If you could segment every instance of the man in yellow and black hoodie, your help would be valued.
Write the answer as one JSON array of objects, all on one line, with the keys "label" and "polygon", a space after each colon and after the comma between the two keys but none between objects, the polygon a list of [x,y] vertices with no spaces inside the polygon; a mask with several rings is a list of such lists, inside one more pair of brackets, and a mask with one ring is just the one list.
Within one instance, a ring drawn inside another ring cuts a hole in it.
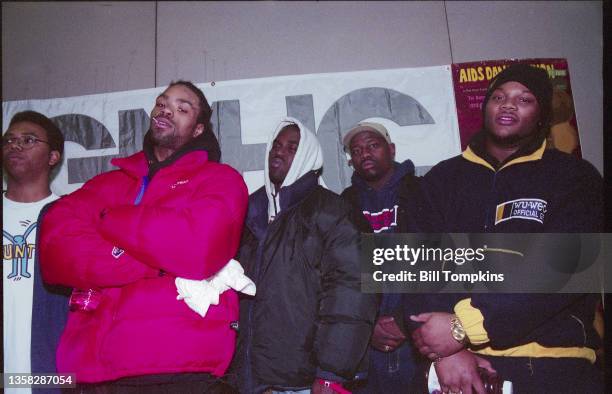
[{"label": "man in yellow and black hoodie", "polygon": [[[461,155],[439,163],[424,177],[421,216],[423,228],[433,232],[494,233],[595,233],[602,231],[603,219],[601,176],[590,163],[553,149],[546,149],[546,139],[551,111],[552,86],[545,71],[525,64],[515,64],[505,69],[491,82],[483,103],[484,126]],[[436,361],[435,368],[444,392],[481,393],[485,390],[478,374],[478,367],[497,372],[504,379],[513,382],[514,393],[555,393],[603,392],[601,374],[594,365],[599,338],[592,325],[597,296],[580,294],[481,294],[444,294],[405,298],[406,316],[411,315],[414,345],[424,357]],[[535,276],[541,271],[535,266],[529,268]]]}]

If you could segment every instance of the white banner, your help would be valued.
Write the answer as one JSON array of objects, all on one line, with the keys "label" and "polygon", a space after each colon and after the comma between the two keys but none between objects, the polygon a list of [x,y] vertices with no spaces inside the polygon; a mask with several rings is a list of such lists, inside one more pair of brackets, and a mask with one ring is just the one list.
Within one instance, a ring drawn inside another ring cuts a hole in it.
[{"label": "white banner", "polygon": [[[396,146],[396,161],[411,159],[421,173],[440,161],[460,153],[460,142],[450,66],[290,76],[196,84],[203,90],[213,109],[213,126],[221,145],[222,161],[233,166],[242,173],[251,193],[263,185],[264,152],[267,139],[283,116],[289,115],[299,119],[316,133],[324,149],[324,180],[329,188],[339,193],[349,185],[351,172],[341,145],[341,137],[357,122],[367,120],[380,122],[387,127]],[[149,125],[149,114],[156,98],[165,88],[159,88],[55,99],[3,102],[4,133],[12,116],[17,112],[29,109],[43,113],[54,120],[61,128],[66,138],[65,153],[59,172],[52,182],[52,189],[59,195],[74,191],[85,181],[98,173],[111,169],[109,162],[112,157],[128,155],[141,149],[143,136]]]}]

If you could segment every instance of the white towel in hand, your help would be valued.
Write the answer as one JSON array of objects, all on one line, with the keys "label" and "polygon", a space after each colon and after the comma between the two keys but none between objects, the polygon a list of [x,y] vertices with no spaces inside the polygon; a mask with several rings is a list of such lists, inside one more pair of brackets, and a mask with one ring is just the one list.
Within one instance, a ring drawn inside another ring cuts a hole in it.
[{"label": "white towel in hand", "polygon": [[245,275],[242,267],[236,260],[231,259],[221,270],[211,277],[207,279],[199,281],[186,279],[178,277],[174,280],[178,293],[177,300],[183,300],[193,310],[201,316],[204,317],[210,305],[218,305],[219,301],[219,295],[230,288],[249,295],[255,295],[256,287],[254,283]]}]

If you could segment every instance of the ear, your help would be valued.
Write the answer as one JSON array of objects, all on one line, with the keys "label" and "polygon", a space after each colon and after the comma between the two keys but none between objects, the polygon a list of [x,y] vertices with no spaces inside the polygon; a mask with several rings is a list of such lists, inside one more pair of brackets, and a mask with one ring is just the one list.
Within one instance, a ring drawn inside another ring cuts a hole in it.
[{"label": "ear", "polygon": [[49,159],[48,163],[50,167],[54,167],[53,166],[61,161],[61,156],[58,150],[52,150],[49,155]]},{"label": "ear", "polygon": [[197,124],[193,132],[193,138],[197,137],[203,133],[205,129],[204,124],[198,123],[200,124]]},{"label": "ear", "polygon": [[395,152],[396,152],[395,148],[395,144],[394,143],[390,143],[392,144],[389,144],[390,153],[392,160],[395,160]]}]

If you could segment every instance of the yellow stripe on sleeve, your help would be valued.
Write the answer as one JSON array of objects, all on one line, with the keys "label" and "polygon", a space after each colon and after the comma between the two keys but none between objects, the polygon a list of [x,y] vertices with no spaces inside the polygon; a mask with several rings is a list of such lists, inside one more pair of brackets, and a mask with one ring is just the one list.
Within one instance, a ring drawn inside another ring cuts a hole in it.
[{"label": "yellow stripe on sleeve", "polygon": [[462,325],[471,344],[480,345],[489,342],[489,338],[483,324],[484,322],[484,317],[479,309],[476,308],[471,305],[471,298],[467,298],[460,301],[455,305],[454,310]]}]

